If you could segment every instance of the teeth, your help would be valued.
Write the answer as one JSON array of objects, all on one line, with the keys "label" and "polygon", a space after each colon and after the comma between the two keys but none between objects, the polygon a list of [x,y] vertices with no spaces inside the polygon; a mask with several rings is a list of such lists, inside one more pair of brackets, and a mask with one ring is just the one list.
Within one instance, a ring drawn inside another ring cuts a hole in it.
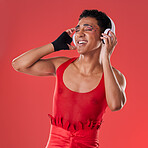
[{"label": "teeth", "polygon": [[79,44],[88,43],[86,41],[80,41],[78,42]]}]

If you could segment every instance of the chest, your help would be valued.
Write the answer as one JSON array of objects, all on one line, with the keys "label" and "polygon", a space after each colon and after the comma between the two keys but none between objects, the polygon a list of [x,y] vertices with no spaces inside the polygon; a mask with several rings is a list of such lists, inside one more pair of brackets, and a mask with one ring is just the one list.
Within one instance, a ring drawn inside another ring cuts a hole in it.
[{"label": "chest", "polygon": [[89,76],[85,76],[81,74],[77,71],[71,66],[70,65],[64,70],[63,75],[63,77],[62,77],[64,85],[69,89],[72,91],[81,93],[85,93],[91,91],[96,88],[99,84],[101,80],[102,76],[102,72],[100,75],[99,73],[96,75]]}]

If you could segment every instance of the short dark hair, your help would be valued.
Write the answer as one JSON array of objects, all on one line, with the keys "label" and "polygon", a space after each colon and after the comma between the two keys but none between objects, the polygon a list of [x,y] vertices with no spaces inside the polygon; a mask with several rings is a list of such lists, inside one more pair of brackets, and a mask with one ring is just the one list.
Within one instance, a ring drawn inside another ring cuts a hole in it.
[{"label": "short dark hair", "polygon": [[87,18],[85,17],[90,17],[95,18],[98,22],[98,26],[100,27],[101,31],[102,34],[105,30],[105,29],[110,28],[111,30],[112,25],[111,27],[111,22],[107,15],[103,12],[101,11],[99,11],[95,9],[91,10],[84,10],[79,17],[79,22],[83,17]]}]

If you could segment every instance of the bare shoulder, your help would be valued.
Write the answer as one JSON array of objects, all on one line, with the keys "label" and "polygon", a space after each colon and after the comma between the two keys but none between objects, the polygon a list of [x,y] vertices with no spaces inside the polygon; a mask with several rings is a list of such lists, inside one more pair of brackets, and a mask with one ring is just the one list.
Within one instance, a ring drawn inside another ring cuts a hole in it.
[{"label": "bare shoulder", "polygon": [[125,90],[126,86],[126,79],[123,73],[122,73],[118,70],[112,66],[112,68],[119,83],[122,89]]},{"label": "bare shoulder", "polygon": [[55,70],[57,70],[59,66],[70,59],[69,57],[61,56],[57,57],[53,57],[48,59],[51,63],[52,61],[53,66],[54,64]]}]

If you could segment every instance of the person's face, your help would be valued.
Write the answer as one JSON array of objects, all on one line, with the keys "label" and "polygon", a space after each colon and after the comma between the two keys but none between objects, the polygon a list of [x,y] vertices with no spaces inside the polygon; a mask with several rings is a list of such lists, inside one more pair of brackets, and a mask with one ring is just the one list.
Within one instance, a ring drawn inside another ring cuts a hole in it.
[{"label": "person's face", "polygon": [[76,31],[75,38],[77,48],[79,53],[82,53],[91,51],[96,49],[100,47],[101,43],[100,34],[100,28],[97,23],[98,23],[96,19],[91,17],[87,17],[85,18],[85,17],[83,18],[79,21],[77,26],[75,27]]}]

